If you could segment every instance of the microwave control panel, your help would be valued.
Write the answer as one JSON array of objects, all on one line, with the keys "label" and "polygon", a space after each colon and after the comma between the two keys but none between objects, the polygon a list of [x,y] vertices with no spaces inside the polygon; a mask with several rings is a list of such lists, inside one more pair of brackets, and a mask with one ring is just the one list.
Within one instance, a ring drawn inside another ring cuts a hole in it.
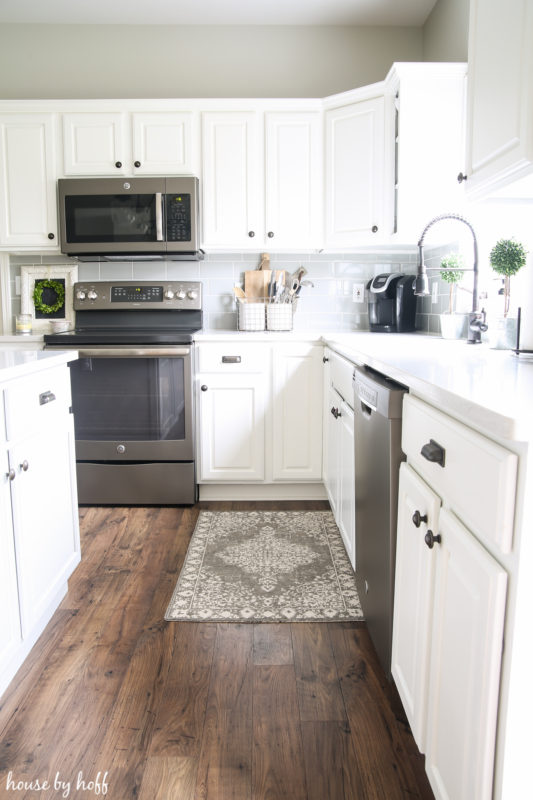
[{"label": "microwave control panel", "polygon": [[170,242],[191,242],[191,198],[190,194],[182,193],[184,194],[166,194],[165,198],[167,234],[166,239]]}]

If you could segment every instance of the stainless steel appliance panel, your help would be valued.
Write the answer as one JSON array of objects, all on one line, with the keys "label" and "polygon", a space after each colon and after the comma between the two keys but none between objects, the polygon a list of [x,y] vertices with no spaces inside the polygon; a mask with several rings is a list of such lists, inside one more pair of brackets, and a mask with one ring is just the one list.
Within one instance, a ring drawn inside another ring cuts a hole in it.
[{"label": "stainless steel appliance panel", "polygon": [[396,538],[399,465],[404,458],[401,448],[401,417],[403,396],[405,388],[369,370],[356,368],[354,372],[354,410],[356,530],[356,584],[369,632],[386,675],[390,679]]},{"label": "stainless steel appliance panel", "polygon": [[90,505],[161,505],[192,504],[196,503],[196,484],[194,462],[171,463],[165,462],[125,464],[116,464],[77,462],[78,497],[80,503]]}]

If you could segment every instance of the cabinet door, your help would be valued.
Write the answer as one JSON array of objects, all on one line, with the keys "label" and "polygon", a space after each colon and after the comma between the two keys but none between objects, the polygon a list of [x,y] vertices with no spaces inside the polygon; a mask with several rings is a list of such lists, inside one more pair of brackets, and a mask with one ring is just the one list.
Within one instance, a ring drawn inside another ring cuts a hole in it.
[{"label": "cabinet door", "polygon": [[468,79],[467,191],[471,195],[480,196],[530,172],[533,167],[533,51],[531,47],[533,36],[533,7],[529,0],[509,0],[505,3],[495,0],[471,0]]},{"label": "cabinet door", "polygon": [[260,208],[260,166],[263,162],[258,142],[258,118],[255,112],[205,112],[202,116],[203,168],[203,217],[205,246],[257,247],[263,240],[262,212]]},{"label": "cabinet door", "polygon": [[131,172],[130,153],[126,151],[124,116],[119,113],[104,112],[96,113],[72,113],[63,115],[63,136],[64,172],[65,176],[80,175],[121,175]]},{"label": "cabinet door", "polygon": [[400,469],[396,555],[395,586],[392,656],[391,670],[415,740],[420,751],[425,751],[428,685],[435,564],[438,549],[429,549],[423,539],[429,529],[437,532],[440,499],[407,464],[402,463]]},{"label": "cabinet door", "polygon": [[10,114],[0,116],[1,153],[0,166],[0,237],[2,245],[29,247],[58,247],[54,147],[54,134],[55,124],[53,115]]},{"label": "cabinet door", "polygon": [[320,481],[322,473],[322,360],[323,348],[318,346],[285,345],[282,350],[275,349],[273,359],[273,479],[289,481]]},{"label": "cabinet door", "polygon": [[325,434],[325,486],[332,511],[338,525],[339,501],[340,461],[339,441],[340,437],[340,425],[339,420],[334,412],[342,406],[342,399],[331,385],[326,398],[327,407],[324,418]]},{"label": "cabinet door", "polygon": [[29,438],[11,448],[9,458],[10,466],[15,472],[15,478],[11,483],[11,491],[22,630],[23,637],[27,637],[49,611],[50,605],[55,601],[80,558],[74,458],[74,433],[71,415],[64,423]]},{"label": "cabinet door", "polygon": [[339,505],[337,511],[337,523],[343,539],[348,556],[354,570],[356,569],[356,556],[355,539],[356,535],[355,522],[355,469],[354,436],[354,411],[343,401],[339,409],[341,415],[338,419],[339,427]]},{"label": "cabinet door", "polygon": [[134,174],[194,174],[196,170],[196,142],[193,134],[194,116],[190,111],[180,113],[136,113],[132,115],[133,145],[132,152],[133,168]]},{"label": "cabinet door", "polygon": [[266,236],[273,246],[312,248],[318,247],[322,240],[322,177],[321,118],[320,112],[276,113],[265,114],[266,160],[265,168],[266,184]]},{"label": "cabinet door", "polygon": [[352,246],[357,239],[367,239],[384,232],[384,163],[385,155],[384,106],[385,100],[383,96],[326,111],[326,246]]},{"label": "cabinet door", "polygon": [[437,546],[435,607],[433,615],[426,759],[426,769],[436,800],[490,800],[492,796],[493,772],[507,578],[505,571],[453,515],[441,509],[438,532],[443,540]]},{"label": "cabinet door", "polygon": [[7,671],[10,662],[14,656],[21,641],[21,636],[18,595],[11,509],[9,467],[7,452],[4,446],[0,453],[0,696],[5,688],[11,676]]},{"label": "cabinet door", "polygon": [[264,374],[237,374],[225,375],[212,373],[199,376],[198,406],[200,417],[200,458],[199,481],[217,480],[238,481],[260,481],[264,479],[265,469],[264,446],[265,437],[266,383]]}]

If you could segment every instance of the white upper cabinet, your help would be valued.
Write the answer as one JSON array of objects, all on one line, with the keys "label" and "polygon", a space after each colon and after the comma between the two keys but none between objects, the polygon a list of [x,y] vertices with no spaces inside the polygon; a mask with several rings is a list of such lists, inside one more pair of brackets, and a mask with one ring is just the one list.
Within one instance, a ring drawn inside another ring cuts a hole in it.
[{"label": "white upper cabinet", "polygon": [[266,182],[265,201],[265,224],[267,241],[276,248],[297,246],[307,249],[320,247],[322,242],[322,168],[322,156],[321,115],[317,112],[271,112],[265,114],[265,178]]},{"label": "white upper cabinet", "polygon": [[385,98],[383,91],[379,96],[346,104],[326,111],[326,185],[325,198],[326,218],[325,247],[350,247],[362,240],[370,243],[374,237],[376,242],[391,229],[385,193]]},{"label": "white upper cabinet", "polygon": [[54,150],[55,130],[55,116],[51,114],[12,113],[0,115],[1,154],[0,162],[0,244],[4,246],[35,248],[58,248]]},{"label": "white upper cabinet", "polygon": [[259,121],[256,112],[235,111],[231,112],[207,112],[202,115],[203,187],[203,226],[205,246],[260,247],[263,238],[262,233],[261,210],[259,206]]},{"label": "white upper cabinet", "polygon": [[265,246],[304,249],[317,248],[321,242],[322,189],[321,111],[294,111],[230,110],[204,112],[202,118],[204,246],[257,249]]},{"label": "white upper cabinet", "polygon": [[533,172],[533,24],[533,5],[530,0],[471,0],[470,5],[469,61],[468,70],[468,119],[466,173],[467,177],[466,192],[473,197],[483,197]]},{"label": "white upper cabinet", "polygon": [[197,165],[198,137],[195,112],[154,112],[148,113],[96,112],[84,112],[63,114],[63,167],[65,176],[161,174],[193,174]]}]

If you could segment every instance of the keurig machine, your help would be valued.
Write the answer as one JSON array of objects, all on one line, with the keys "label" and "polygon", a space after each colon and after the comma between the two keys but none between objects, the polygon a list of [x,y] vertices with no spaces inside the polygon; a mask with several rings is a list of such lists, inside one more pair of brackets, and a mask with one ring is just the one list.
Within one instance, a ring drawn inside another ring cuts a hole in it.
[{"label": "keurig machine", "polygon": [[386,273],[375,276],[367,285],[368,307],[370,331],[398,333],[415,331],[416,296],[414,294],[414,275],[404,275],[400,273]]}]

